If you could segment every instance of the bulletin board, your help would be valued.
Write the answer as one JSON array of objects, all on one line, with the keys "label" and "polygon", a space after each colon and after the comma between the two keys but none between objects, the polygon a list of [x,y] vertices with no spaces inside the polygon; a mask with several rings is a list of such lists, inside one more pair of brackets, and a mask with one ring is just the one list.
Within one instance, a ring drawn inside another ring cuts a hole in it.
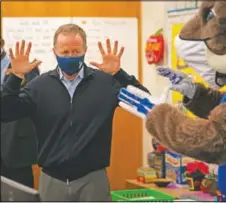
[{"label": "bulletin board", "polygon": [[37,17],[39,18],[31,17],[22,17],[18,18],[10,17],[3,17],[3,37],[6,43],[6,48],[13,47],[16,41],[24,39],[33,43],[31,57],[31,61],[36,58],[42,61],[40,68],[41,74],[55,68],[57,64],[52,50],[53,46],[53,39],[54,33],[59,26],[68,23],[74,23],[82,27],[86,31],[88,48],[85,60],[87,64],[91,66],[89,61],[101,62],[102,58],[97,45],[98,41],[105,42],[107,38],[110,38],[113,43],[117,39],[119,42],[119,46],[125,46],[125,51],[122,58],[121,65],[128,73],[138,77],[138,25],[137,18],[129,17],[123,17],[119,18],[109,17],[105,18],[99,17],[81,17],[83,18],[75,17]]}]

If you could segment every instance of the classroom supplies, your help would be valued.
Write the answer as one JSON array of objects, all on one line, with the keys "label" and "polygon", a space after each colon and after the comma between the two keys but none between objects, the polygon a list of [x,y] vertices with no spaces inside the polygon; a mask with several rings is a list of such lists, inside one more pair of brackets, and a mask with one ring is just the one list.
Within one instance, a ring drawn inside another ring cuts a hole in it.
[{"label": "classroom supplies", "polygon": [[138,169],[137,172],[137,181],[139,182],[146,183],[150,183],[154,180],[157,179],[157,174],[155,170],[156,169],[146,167],[142,167]]},{"label": "classroom supplies", "polygon": [[213,174],[210,174],[204,177],[206,178],[204,180],[203,178],[200,188],[202,192],[207,193],[211,195],[217,195],[217,175]]},{"label": "classroom supplies", "polygon": [[152,153],[148,153],[148,163],[149,167],[154,168],[156,171],[158,179],[159,178],[165,178],[165,152],[150,152]]},{"label": "classroom supplies", "polygon": [[176,181],[176,183],[181,184],[185,184],[187,183],[185,175],[185,171],[187,163],[195,161],[194,160],[194,159],[189,157],[177,154],[173,152],[167,151],[165,156],[166,172],[166,177]]},{"label": "classroom supplies", "polygon": [[202,181],[205,177],[205,176],[209,174],[209,169],[208,165],[202,162],[194,161],[195,162],[188,163],[186,167],[186,173],[185,171],[187,183],[189,185],[189,189],[195,191],[200,191],[201,189],[201,185]]}]

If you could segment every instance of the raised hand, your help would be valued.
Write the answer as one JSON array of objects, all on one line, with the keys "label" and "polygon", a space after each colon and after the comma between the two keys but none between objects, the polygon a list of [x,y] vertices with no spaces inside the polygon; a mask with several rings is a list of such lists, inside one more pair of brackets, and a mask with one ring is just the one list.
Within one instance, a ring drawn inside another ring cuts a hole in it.
[{"label": "raised hand", "polygon": [[106,42],[107,53],[104,49],[101,42],[98,42],[98,45],[100,52],[102,56],[102,62],[101,64],[96,62],[90,62],[90,64],[96,67],[102,71],[113,75],[119,71],[120,69],[120,61],[124,51],[124,47],[121,47],[119,53],[118,50],[118,41],[115,41],[113,49],[111,47],[111,43],[109,39],[107,39]]},{"label": "raised hand", "polygon": [[29,72],[34,68],[38,66],[38,65],[42,62],[38,60],[33,62],[34,63],[29,63],[29,57],[32,45],[30,41],[28,44],[26,50],[25,49],[25,42],[23,39],[21,43],[17,42],[16,41],[15,54],[13,52],[12,48],[9,49],[9,52],[11,61],[11,65],[13,74],[14,74],[21,78],[24,78],[24,75]]},{"label": "raised hand", "polygon": [[162,67],[158,67],[157,70],[158,74],[169,79],[172,85],[170,89],[181,93],[183,95],[189,98],[190,99],[192,99],[196,91],[196,86],[193,82],[191,77],[180,71],[176,71],[169,68]]}]

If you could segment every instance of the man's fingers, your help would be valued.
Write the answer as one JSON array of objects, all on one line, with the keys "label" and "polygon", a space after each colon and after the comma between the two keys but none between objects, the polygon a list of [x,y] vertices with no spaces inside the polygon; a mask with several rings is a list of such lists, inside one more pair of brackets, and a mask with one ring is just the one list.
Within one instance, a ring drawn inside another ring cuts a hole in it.
[{"label": "man's fingers", "polygon": [[106,55],[105,51],[104,50],[101,42],[98,42],[99,51],[100,51],[102,56]]},{"label": "man's fingers", "polygon": [[106,41],[107,53],[110,54],[112,53],[111,46],[110,39],[107,39]]},{"label": "man's fingers", "polygon": [[15,55],[18,56],[19,54],[19,47],[20,45],[18,41],[16,42]]},{"label": "man's fingers", "polygon": [[11,60],[13,60],[15,57],[13,53],[13,52],[12,48],[9,48],[9,55]]},{"label": "man's fingers", "polygon": [[35,61],[34,62],[30,64],[29,68],[29,72],[30,71],[42,63],[41,62],[40,60],[37,60]]},{"label": "man's fingers", "polygon": [[120,59],[123,54],[124,52],[124,48],[123,46],[120,50],[120,51],[118,55],[118,56]]},{"label": "man's fingers", "polygon": [[118,41],[115,41],[113,51],[113,55],[116,55],[118,50]]},{"label": "man's fingers", "polygon": [[19,52],[19,55],[24,55],[25,44],[25,40],[22,40]]},{"label": "man's fingers", "polygon": [[31,50],[32,44],[33,43],[29,42],[25,53],[26,56],[29,56]]},{"label": "man's fingers", "polygon": [[98,68],[102,67],[100,66],[102,65],[96,62],[90,62],[90,64]]}]

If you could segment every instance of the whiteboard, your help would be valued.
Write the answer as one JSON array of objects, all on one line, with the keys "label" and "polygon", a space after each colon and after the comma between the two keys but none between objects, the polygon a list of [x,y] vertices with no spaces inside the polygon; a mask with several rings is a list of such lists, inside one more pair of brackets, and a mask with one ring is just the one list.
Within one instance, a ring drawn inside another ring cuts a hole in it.
[{"label": "whiteboard", "polygon": [[112,45],[115,40],[119,40],[119,47],[124,45],[125,50],[121,60],[121,67],[130,74],[138,78],[138,23],[136,18],[101,18],[97,17],[89,18],[88,17],[80,18],[73,17],[57,18],[42,17],[36,18],[15,18],[5,17],[2,22],[3,24],[3,37],[5,40],[6,48],[14,47],[16,41],[24,39],[27,41],[31,41],[33,45],[30,60],[36,58],[42,61],[40,67],[41,73],[46,72],[55,68],[57,64],[52,50],[53,46],[53,39],[54,33],[59,26],[68,23],[74,23],[82,27],[86,31],[88,48],[85,61],[90,67],[90,61],[102,62],[101,56],[97,45],[98,41],[104,42],[104,46],[107,37],[112,41]]}]

